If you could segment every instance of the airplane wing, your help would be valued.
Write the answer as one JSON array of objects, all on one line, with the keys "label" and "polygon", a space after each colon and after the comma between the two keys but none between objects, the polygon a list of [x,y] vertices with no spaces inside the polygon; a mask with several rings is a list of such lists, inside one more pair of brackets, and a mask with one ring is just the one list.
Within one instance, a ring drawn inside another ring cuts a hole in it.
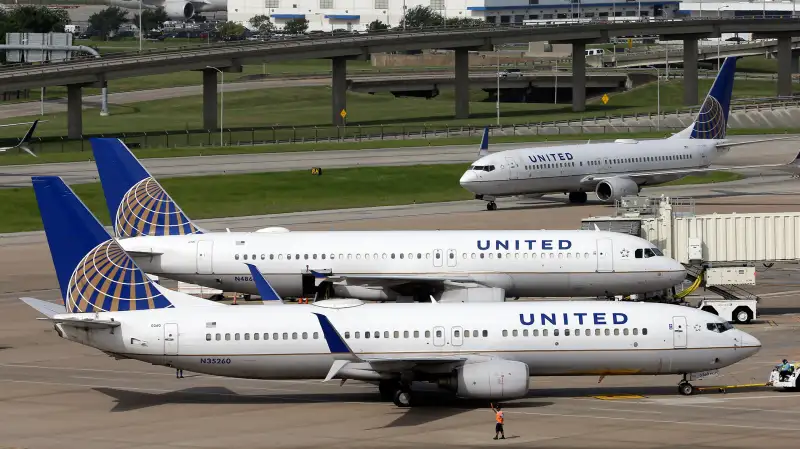
[{"label": "airplane wing", "polygon": [[380,287],[394,287],[407,284],[433,284],[443,288],[465,288],[483,286],[483,284],[475,281],[469,276],[456,274],[445,277],[438,275],[360,275],[356,274],[352,275],[345,274],[341,275],[328,275],[312,271],[318,282],[329,281],[335,283],[345,283],[348,285],[358,285]]},{"label": "airplane wing", "polygon": [[666,170],[643,172],[624,173],[604,175],[590,175],[581,179],[581,184],[595,184],[603,180],[618,177],[635,179],[638,178],[646,178],[665,175],[687,175],[720,171],[733,171],[745,169],[764,168],[770,168],[793,173],[800,173],[800,152],[792,161],[786,164],[768,164],[741,166],[719,167],[692,168],[686,169]]}]

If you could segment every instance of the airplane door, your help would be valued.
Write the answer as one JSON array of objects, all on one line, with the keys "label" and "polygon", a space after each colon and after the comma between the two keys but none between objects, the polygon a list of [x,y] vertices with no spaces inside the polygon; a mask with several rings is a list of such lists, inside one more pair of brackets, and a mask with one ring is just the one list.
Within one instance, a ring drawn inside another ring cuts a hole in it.
[{"label": "airplane door", "polygon": [[213,241],[200,240],[197,242],[196,255],[196,274],[213,274],[212,258],[213,248]]},{"label": "airplane door", "polygon": [[445,342],[445,331],[444,327],[438,326],[433,328],[433,342],[434,346],[440,347],[444,346]]},{"label": "airplane door", "polygon": [[506,157],[506,162],[508,166],[508,173],[509,179],[519,179],[519,174],[518,165],[516,161],[515,161],[513,157]]},{"label": "airplane door", "polygon": [[611,239],[597,239],[597,272],[613,272],[613,244]]},{"label": "airplane door", "polygon": [[447,256],[447,266],[450,267],[455,267],[457,264],[457,253],[455,249],[448,249]]},{"label": "airplane door", "polygon": [[434,257],[433,262],[434,266],[439,267],[443,266],[442,257],[442,251],[441,249],[438,249],[434,250]]},{"label": "airplane door", "polygon": [[461,326],[456,326],[451,329],[451,342],[452,346],[460,347],[463,343],[463,330]]},{"label": "airplane door", "polygon": [[685,317],[679,316],[677,317],[673,317],[673,322],[672,326],[673,334],[673,340],[674,348],[687,348],[687,322]]},{"label": "airplane door", "polygon": [[169,356],[170,355],[178,355],[179,348],[178,333],[178,327],[177,323],[165,323],[164,326],[164,354]]}]

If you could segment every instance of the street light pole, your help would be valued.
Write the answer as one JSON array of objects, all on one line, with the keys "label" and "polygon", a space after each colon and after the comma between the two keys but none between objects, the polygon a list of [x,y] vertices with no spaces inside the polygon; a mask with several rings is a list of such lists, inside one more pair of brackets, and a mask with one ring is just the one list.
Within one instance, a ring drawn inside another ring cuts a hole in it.
[{"label": "street light pole", "polygon": [[139,51],[141,54],[142,50],[142,43],[143,37],[142,32],[143,34],[142,25],[142,1],[144,0],[139,0]]},{"label": "street light pole", "polygon": [[223,133],[223,123],[224,101],[224,72],[218,68],[209,66],[206,66],[206,68],[215,70],[220,73],[221,84],[220,91],[220,146],[222,147],[224,146]]},{"label": "street light pole", "polygon": [[499,52],[496,45],[495,47],[496,58],[497,68],[496,75],[497,79],[496,81],[497,85],[496,90],[496,123],[499,128],[500,124],[500,63]]}]

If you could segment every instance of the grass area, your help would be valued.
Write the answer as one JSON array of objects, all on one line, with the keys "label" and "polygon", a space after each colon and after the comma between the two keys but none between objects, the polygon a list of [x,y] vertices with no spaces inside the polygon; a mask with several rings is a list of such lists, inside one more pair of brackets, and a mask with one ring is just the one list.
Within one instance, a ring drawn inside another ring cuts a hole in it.
[{"label": "grass area", "polygon": [[777,73],[777,59],[768,59],[763,56],[750,56],[741,58],[737,62],[737,72],[764,73]]},{"label": "grass area", "polygon": [[[304,211],[463,200],[471,199],[471,194],[460,187],[457,181],[468,164],[449,164],[445,165],[421,165],[406,167],[373,167],[324,170],[324,176],[312,176],[306,171],[246,174],[234,176],[223,175],[164,179],[160,181],[164,187],[192,219],[269,214]],[[32,187],[0,190],[0,233],[40,230],[42,226]],[[78,195],[104,224],[110,224],[100,184],[95,183],[71,186]],[[728,173],[715,173],[705,176],[687,178],[678,182],[683,184],[721,182],[739,179],[740,175]]]},{"label": "grass area", "polygon": [[[378,126],[385,124],[418,126],[424,124],[437,127],[469,125],[481,126],[495,122],[495,105],[482,90],[472,90],[470,99],[471,119],[454,120],[454,92],[446,89],[436,98],[429,100],[418,98],[396,98],[388,93],[375,95],[347,92],[348,126]],[[330,99],[331,92],[329,87],[306,87],[298,88],[264,89],[241,92],[231,92],[225,95],[224,114],[226,126],[241,127],[286,126],[327,127],[331,124]],[[202,127],[202,95],[110,106],[110,117],[100,117],[98,109],[85,109],[83,120],[84,132],[88,134],[197,129]],[[501,105],[501,124],[534,123],[544,121],[589,118],[597,116],[656,112],[657,86],[650,84],[626,92],[613,94],[605,106],[598,98],[588,103],[586,113],[572,113],[570,105],[534,103],[505,103]],[[734,98],[774,96],[775,85],[772,81],[740,80],[735,83]],[[668,111],[681,108],[683,84],[680,80],[661,84],[661,111]],[[66,113],[56,113],[44,116],[49,122],[43,125],[37,133],[41,136],[66,135]],[[9,127],[0,129],[0,137],[17,138],[20,130]],[[2,123],[20,122],[40,117],[5,118]],[[708,91],[713,80],[700,80],[700,92]],[[794,85],[795,90],[800,91],[800,85]]]},{"label": "grass area", "polygon": [[713,172],[702,175],[694,175],[685,177],[668,183],[662,184],[664,186],[673,186],[699,184],[707,184],[740,180],[745,178],[745,176],[738,173],[718,171],[720,172]]}]

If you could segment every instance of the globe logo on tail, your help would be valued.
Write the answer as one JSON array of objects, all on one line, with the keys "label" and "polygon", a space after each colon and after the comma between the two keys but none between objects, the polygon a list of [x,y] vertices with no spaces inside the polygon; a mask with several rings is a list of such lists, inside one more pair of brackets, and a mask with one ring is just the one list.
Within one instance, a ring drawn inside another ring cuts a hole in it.
[{"label": "globe logo on tail", "polygon": [[697,117],[691,136],[694,139],[722,139],[725,137],[727,124],[725,111],[717,99],[710,95],[705,98],[705,100]]},{"label": "globe logo on tail", "polygon": [[93,248],[80,262],[70,278],[65,299],[67,309],[73,313],[140,310],[172,307],[171,303],[163,296],[148,277],[138,268],[134,262],[114,240],[108,240]]},{"label": "globe logo on tail", "polygon": [[198,234],[202,233],[188,218],[154,178],[145,178],[129,189],[123,197],[118,207],[115,222],[115,229],[119,237],[154,236]]}]

